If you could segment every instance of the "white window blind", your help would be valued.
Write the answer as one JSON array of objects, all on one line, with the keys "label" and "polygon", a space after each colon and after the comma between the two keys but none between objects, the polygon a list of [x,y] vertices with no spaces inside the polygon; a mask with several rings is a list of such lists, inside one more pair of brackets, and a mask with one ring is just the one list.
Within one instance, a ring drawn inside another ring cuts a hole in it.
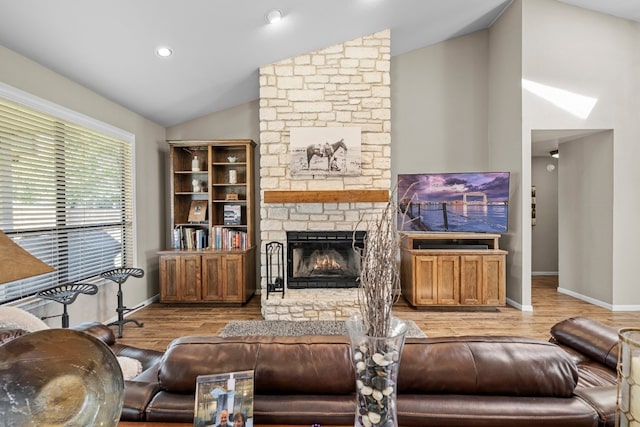
[{"label": "white window blind", "polygon": [[130,266],[133,260],[132,143],[35,110],[0,97],[0,229],[28,252],[55,268],[53,273],[0,285],[0,303],[12,301],[34,295],[38,291],[61,284],[88,281],[110,268]]}]

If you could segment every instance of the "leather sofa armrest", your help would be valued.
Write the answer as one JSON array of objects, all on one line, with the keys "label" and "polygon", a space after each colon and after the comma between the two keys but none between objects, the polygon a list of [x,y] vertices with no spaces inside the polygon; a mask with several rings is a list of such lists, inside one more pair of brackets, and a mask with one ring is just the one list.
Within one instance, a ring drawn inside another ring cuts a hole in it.
[{"label": "leather sofa armrest", "polygon": [[114,333],[112,329],[102,323],[98,322],[84,322],[69,328],[79,331],[85,332],[90,334],[104,342],[111,347],[116,342],[116,338]]},{"label": "leather sofa armrest", "polygon": [[618,333],[615,328],[605,325],[593,319],[586,317],[574,317],[562,321],[553,326],[550,332],[553,339],[562,345],[570,347],[587,356],[595,361],[615,370],[617,366],[618,356]]},{"label": "leather sofa armrest", "polygon": [[617,409],[617,385],[610,385],[608,386],[584,387],[580,387],[576,389],[576,395],[593,407],[598,414],[600,421],[600,425],[607,426],[611,426],[615,425],[615,421]]},{"label": "leather sofa armrest", "polygon": [[122,410],[120,419],[124,421],[144,421],[146,408],[160,388],[158,382],[143,382],[131,380],[129,381],[125,381],[124,404]]}]

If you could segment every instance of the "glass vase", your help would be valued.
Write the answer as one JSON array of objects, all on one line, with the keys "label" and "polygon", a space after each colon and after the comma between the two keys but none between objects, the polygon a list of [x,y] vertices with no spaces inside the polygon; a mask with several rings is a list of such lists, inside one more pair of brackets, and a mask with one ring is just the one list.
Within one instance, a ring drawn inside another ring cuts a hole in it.
[{"label": "glass vase", "polygon": [[396,395],[398,374],[401,355],[405,340],[408,325],[400,319],[392,318],[390,332],[387,337],[373,337],[366,334],[367,329],[360,315],[354,315],[345,322],[351,345],[351,357],[355,368],[356,388],[356,402],[354,427],[397,427]]},{"label": "glass vase", "polygon": [[624,328],[619,330],[619,356],[617,369],[618,377],[617,419],[616,426],[623,427],[640,427],[640,329]]}]

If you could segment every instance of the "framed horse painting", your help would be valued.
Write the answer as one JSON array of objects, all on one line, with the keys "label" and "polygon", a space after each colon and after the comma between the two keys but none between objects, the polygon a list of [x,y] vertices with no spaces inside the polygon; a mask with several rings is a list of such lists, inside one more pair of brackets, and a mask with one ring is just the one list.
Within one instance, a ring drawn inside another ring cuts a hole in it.
[{"label": "framed horse painting", "polygon": [[291,176],[311,175],[316,176],[356,176],[361,174],[361,127],[295,127],[290,129],[290,145],[291,161],[290,168]]}]

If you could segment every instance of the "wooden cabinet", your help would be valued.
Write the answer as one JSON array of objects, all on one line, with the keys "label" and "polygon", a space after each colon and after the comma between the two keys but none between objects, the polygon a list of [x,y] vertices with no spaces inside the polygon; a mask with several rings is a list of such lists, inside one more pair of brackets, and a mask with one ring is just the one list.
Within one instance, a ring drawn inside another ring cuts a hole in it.
[{"label": "wooden cabinet", "polygon": [[403,295],[412,306],[505,306],[505,261],[507,252],[498,248],[499,235],[467,233],[408,233],[403,235],[401,254],[401,279]]},{"label": "wooden cabinet", "polygon": [[178,302],[201,301],[201,256],[196,254],[172,253],[170,254],[160,254],[160,302]]},{"label": "wooden cabinet", "polygon": [[170,158],[171,250],[160,251],[160,301],[170,303],[235,302],[244,303],[255,293],[255,217],[254,176],[253,172],[255,143],[250,140],[187,140],[183,141],[168,141]]},{"label": "wooden cabinet", "polygon": [[[254,294],[247,286],[250,281],[245,273],[245,254],[208,254],[202,256],[202,285],[203,291],[202,300],[207,301],[244,302],[248,293]],[[247,272],[253,276],[254,270]]]},{"label": "wooden cabinet", "polygon": [[214,302],[235,303],[245,303],[255,292],[255,247],[245,251],[215,251],[189,252],[173,250],[160,252],[160,303],[210,303]]}]

